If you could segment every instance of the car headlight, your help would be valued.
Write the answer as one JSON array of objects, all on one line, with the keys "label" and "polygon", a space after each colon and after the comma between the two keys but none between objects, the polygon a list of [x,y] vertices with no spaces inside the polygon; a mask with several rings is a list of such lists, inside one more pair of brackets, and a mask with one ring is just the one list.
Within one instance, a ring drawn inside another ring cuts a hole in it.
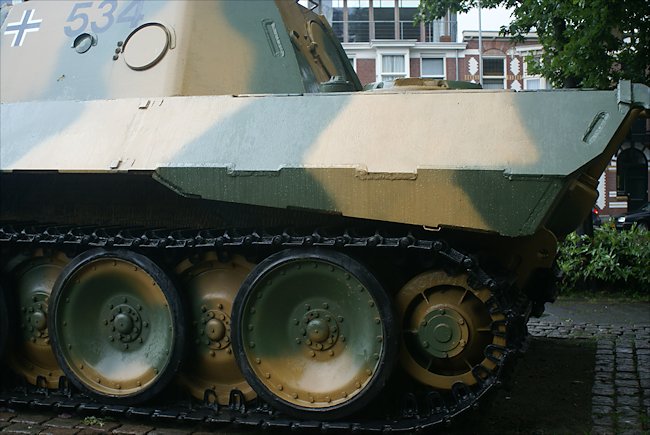
[{"label": "car headlight", "polygon": [[620,223],[624,223],[625,221],[625,217],[619,217],[618,219],[617,217],[617,222]]}]

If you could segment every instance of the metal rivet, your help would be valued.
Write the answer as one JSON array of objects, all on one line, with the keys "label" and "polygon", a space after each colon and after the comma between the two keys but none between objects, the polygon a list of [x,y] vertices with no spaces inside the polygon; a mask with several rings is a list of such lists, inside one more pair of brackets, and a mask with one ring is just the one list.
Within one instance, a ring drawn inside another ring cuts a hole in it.
[{"label": "metal rivet", "polygon": [[329,308],[328,302],[327,304],[326,302],[322,304],[323,308],[325,309]]},{"label": "metal rivet", "polygon": [[266,374],[265,372],[265,376],[268,380],[269,379],[271,378],[271,374],[267,372]]},{"label": "metal rivet", "polygon": [[345,319],[341,316],[338,316],[338,322],[343,322],[344,320]]},{"label": "metal rivet", "polygon": [[332,350],[330,350],[329,353],[330,356],[333,356],[334,355],[334,351]]},{"label": "metal rivet", "polygon": [[261,359],[260,358],[256,358],[255,361],[258,365],[259,364],[261,363]]},{"label": "metal rivet", "polygon": [[310,310],[311,309],[310,304],[305,304],[305,308],[306,310]]},{"label": "metal rivet", "polygon": [[383,341],[383,337],[381,336],[377,336],[377,340],[378,342],[382,342]]},{"label": "metal rivet", "polygon": [[278,390],[282,391],[283,390],[283,386],[282,384],[278,384],[277,386]]},{"label": "metal rivet", "polygon": [[298,394],[297,393],[293,393],[292,396],[293,399],[297,399],[298,398]]},{"label": "metal rivet", "polygon": [[428,348],[429,347],[429,343],[427,341],[423,341],[422,344],[422,345],[424,348]]},{"label": "metal rivet", "polygon": [[341,334],[340,339],[343,343],[344,342],[346,341],[346,337],[342,335]]},{"label": "metal rivet", "polygon": [[372,375],[372,371],[371,369],[367,369],[366,372],[366,373],[368,376]]},{"label": "metal rivet", "polygon": [[375,318],[375,322],[376,324],[380,324],[381,323],[381,319],[379,318]]},{"label": "metal rivet", "polygon": [[311,357],[315,357],[315,353],[312,349],[312,351],[310,351],[310,355]]},{"label": "metal rivet", "polygon": [[314,403],[315,400],[314,400],[313,396],[309,396],[309,401],[310,403]]},{"label": "metal rivet", "polygon": [[371,300],[369,302],[368,300],[368,304],[371,308],[372,307],[376,304],[373,303],[375,302]]},{"label": "metal rivet", "polygon": [[213,350],[212,351],[211,349],[210,354],[213,358],[216,354],[217,353]]},{"label": "metal rivet", "polygon": [[255,347],[255,343],[251,341],[249,344],[249,346],[250,348],[254,348]]},{"label": "metal rivet", "polygon": [[328,395],[327,397],[326,395],[325,399],[329,404],[331,401],[331,399]]},{"label": "metal rivet", "polygon": [[295,340],[297,344],[300,344],[301,342],[301,340],[298,336]]}]

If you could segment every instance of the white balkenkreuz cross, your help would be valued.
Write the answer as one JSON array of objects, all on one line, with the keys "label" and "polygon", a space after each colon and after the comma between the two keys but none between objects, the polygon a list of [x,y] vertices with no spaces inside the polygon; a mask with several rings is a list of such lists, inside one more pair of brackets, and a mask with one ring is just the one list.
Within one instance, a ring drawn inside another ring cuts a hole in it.
[{"label": "white balkenkreuz cross", "polygon": [[11,47],[21,47],[24,41],[26,33],[39,31],[42,19],[33,19],[35,11],[34,9],[24,10],[21,21],[7,24],[4,34],[7,35],[14,35]]}]

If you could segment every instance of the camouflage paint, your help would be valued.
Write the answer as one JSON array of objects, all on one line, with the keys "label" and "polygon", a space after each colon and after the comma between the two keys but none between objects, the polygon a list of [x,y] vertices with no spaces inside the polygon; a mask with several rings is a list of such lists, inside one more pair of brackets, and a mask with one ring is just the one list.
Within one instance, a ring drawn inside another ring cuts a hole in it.
[{"label": "camouflage paint", "polygon": [[[76,172],[148,171],[180,194],[207,199],[276,207],[306,208],[353,217],[430,226],[450,226],[497,232],[509,236],[532,235],[548,219],[558,194],[571,183],[576,171],[601,155],[630,112],[628,105],[618,103],[616,91],[563,91],[540,93],[464,91],[323,94],[307,96],[228,96],[12,103],[2,105],[3,126],[2,170],[52,170]],[[468,115],[475,118],[476,129],[460,131],[458,121]],[[297,116],[302,120],[300,130],[293,127]],[[49,119],[48,123],[36,123],[37,119]],[[507,124],[506,130],[494,126]],[[518,207],[509,207],[516,199]]]}]

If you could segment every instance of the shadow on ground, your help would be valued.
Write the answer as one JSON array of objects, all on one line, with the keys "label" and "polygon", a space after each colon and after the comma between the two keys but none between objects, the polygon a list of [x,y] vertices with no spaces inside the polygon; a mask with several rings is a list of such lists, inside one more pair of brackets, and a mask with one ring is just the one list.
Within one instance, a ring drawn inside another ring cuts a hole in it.
[{"label": "shadow on ground", "polygon": [[594,376],[595,354],[596,345],[594,341],[540,338],[533,338],[525,356],[519,360],[506,386],[489,398],[489,402],[474,412],[463,416],[448,429],[442,429],[440,433],[461,434],[588,434],[591,430],[591,393]]}]

